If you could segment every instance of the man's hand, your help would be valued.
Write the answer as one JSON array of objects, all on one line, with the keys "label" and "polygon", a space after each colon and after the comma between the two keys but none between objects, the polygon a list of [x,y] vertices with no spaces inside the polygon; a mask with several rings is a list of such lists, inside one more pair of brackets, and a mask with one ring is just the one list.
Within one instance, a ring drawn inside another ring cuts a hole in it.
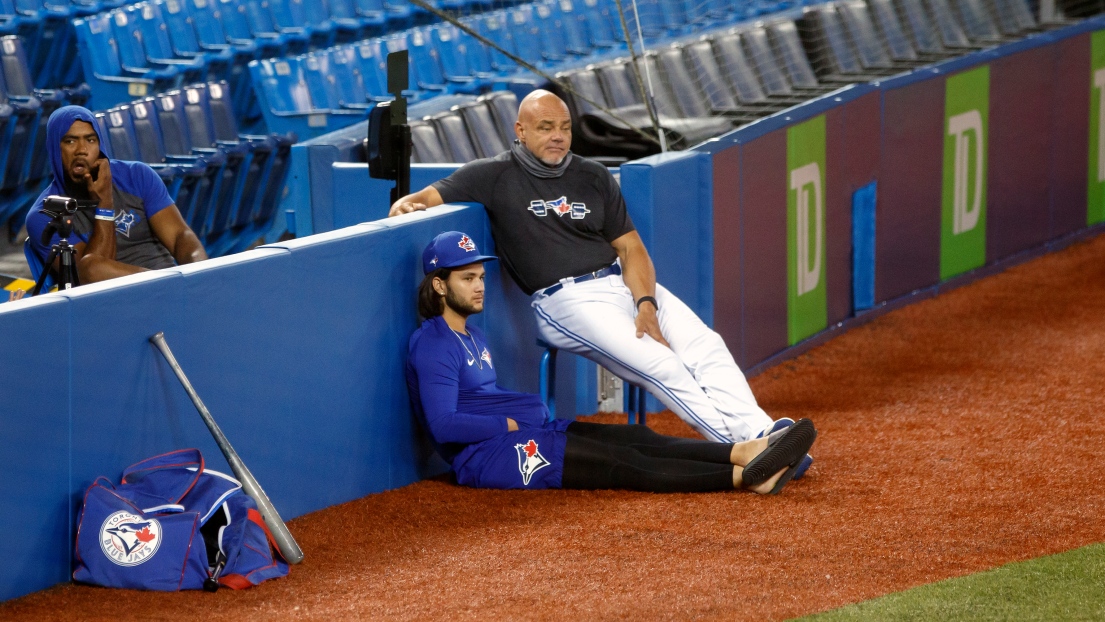
[{"label": "man's hand", "polygon": [[21,299],[25,296],[26,292],[22,289],[11,290],[9,296],[9,302],[13,302]]},{"label": "man's hand", "polygon": [[513,418],[506,418],[508,428],[508,432],[516,431],[519,429],[517,423]]},{"label": "man's hand", "polygon": [[392,217],[417,211],[425,210],[428,206],[423,203],[404,201],[400,200],[393,204],[387,216]]},{"label": "man's hand", "polygon": [[431,185],[418,192],[403,197],[396,201],[391,207],[388,216],[392,217],[423,210],[441,205],[443,202],[441,197],[437,190]]},{"label": "man's hand", "polygon": [[[83,176],[83,180],[92,198],[96,200],[100,208],[113,209],[112,180],[108,158],[101,158],[92,164],[89,171]],[[97,173],[93,180],[93,172]]]},{"label": "man's hand", "polygon": [[661,331],[656,313],[656,309],[650,301],[645,301],[640,305],[635,322],[637,330],[636,336],[641,339],[646,333],[660,344],[670,348],[670,345],[663,336]]}]

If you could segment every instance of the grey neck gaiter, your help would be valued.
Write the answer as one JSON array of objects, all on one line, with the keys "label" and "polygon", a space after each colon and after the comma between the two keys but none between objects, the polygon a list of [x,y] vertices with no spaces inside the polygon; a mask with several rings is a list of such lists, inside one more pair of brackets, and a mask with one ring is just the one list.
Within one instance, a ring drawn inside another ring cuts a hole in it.
[{"label": "grey neck gaiter", "polygon": [[516,138],[510,150],[516,161],[528,172],[536,177],[544,179],[558,178],[563,175],[572,159],[573,154],[569,151],[560,164],[552,167],[539,159]]}]

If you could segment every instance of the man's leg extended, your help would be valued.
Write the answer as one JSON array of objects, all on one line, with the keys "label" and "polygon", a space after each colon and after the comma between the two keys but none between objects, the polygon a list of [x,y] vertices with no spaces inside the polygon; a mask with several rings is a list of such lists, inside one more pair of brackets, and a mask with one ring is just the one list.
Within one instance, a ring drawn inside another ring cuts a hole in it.
[{"label": "man's leg extended", "polygon": [[746,423],[749,429],[749,436],[732,439],[738,441],[755,437],[772,423],[772,419],[759,407],[745,376],[719,334],[711,329],[680,299],[658,283],[656,287],[656,295],[660,309],[658,314],[661,330],[673,350],[717,410],[737,418]]},{"label": "man's leg extended", "polygon": [[[707,439],[723,442],[743,441],[752,438],[772,422],[752,399],[749,404],[738,400],[739,409],[726,404],[733,412],[719,410],[717,401],[703,389],[696,374],[704,370],[713,381],[721,376],[716,358],[701,353],[710,350],[700,342],[697,332],[681,328],[674,331],[679,348],[700,357],[690,369],[676,352],[647,337],[637,339],[632,296],[619,277],[614,276],[565,287],[552,296],[536,296],[533,302],[540,336],[555,347],[590,358],[621,377],[640,384]],[[724,389],[740,392],[741,388],[752,398],[743,375],[729,356],[729,360],[735,373],[734,381],[741,384]],[[665,320],[665,302],[661,302],[661,328],[669,335],[664,321],[681,321],[685,314],[674,308],[670,319]],[[676,298],[657,289],[658,301]],[[678,303],[698,324],[702,324],[686,306]]]}]

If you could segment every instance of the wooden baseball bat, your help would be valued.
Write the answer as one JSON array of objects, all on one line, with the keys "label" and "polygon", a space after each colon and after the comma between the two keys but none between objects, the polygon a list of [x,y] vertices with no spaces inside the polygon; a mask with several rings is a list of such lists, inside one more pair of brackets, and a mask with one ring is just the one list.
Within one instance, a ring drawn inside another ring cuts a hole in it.
[{"label": "wooden baseball bat", "polygon": [[215,421],[184,373],[165,340],[162,332],[158,332],[149,339],[163,355],[186,391],[230,466],[236,478],[241,482],[244,492],[254,500],[282,555],[289,564],[297,564],[302,561],[304,554],[269,498],[241,459]]}]

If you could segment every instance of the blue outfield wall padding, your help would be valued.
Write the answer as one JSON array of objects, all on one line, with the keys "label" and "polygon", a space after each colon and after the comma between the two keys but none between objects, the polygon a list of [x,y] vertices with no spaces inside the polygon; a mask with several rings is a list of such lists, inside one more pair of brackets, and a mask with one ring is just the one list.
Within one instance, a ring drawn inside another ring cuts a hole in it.
[{"label": "blue outfield wall padding", "polygon": [[[71,369],[69,347],[70,328],[69,301],[60,297],[52,296],[0,305],[0,330],[6,345],[0,356],[0,395],[4,401],[0,414],[0,453],[4,458],[4,476],[0,478],[0,528],[8,537],[0,539],[0,600],[5,600],[69,580],[71,551],[74,535],[70,527],[73,521],[69,481],[70,442],[69,387]],[[93,326],[84,324],[81,330],[92,330]]]},{"label": "blue outfield wall padding", "polygon": [[705,284],[713,281],[712,246],[701,242],[712,238],[712,220],[710,216],[712,201],[711,159],[708,154],[691,151],[660,154],[625,164],[620,167],[620,180],[628,211],[656,267],[658,281],[682,300],[708,324],[712,324],[712,288]]},{"label": "blue outfield wall padding", "polygon": [[872,182],[853,193],[852,215],[853,233],[852,241],[853,245],[852,261],[853,265],[853,306],[857,312],[873,307],[875,303],[875,251],[877,182]]}]

